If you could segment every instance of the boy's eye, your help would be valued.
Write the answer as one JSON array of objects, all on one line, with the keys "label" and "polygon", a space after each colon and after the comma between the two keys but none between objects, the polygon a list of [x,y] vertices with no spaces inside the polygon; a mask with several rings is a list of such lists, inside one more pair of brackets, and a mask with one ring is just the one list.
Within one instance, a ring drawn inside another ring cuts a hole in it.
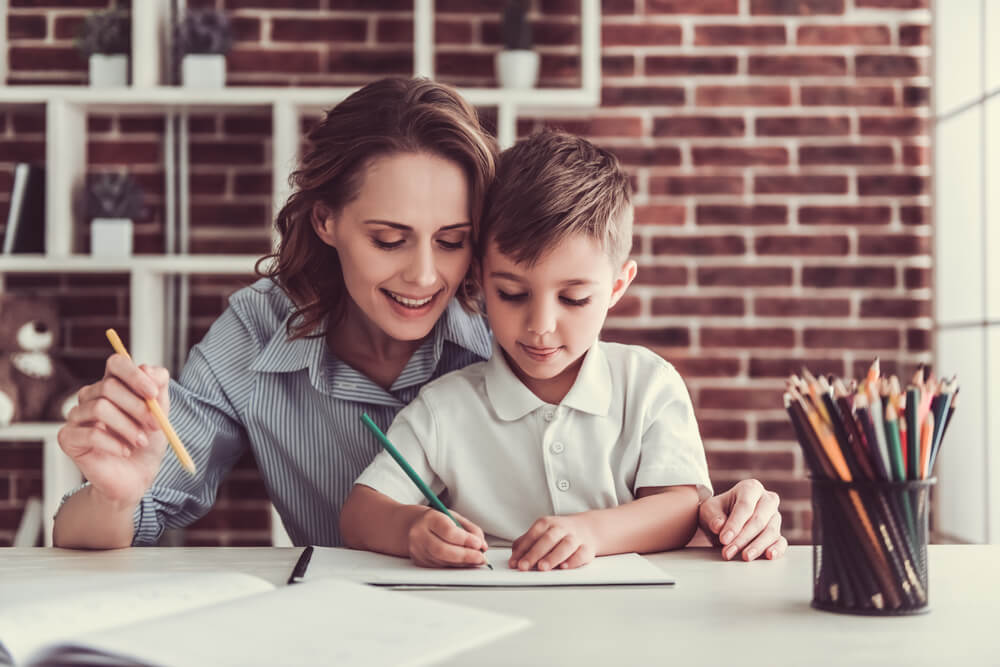
[{"label": "boy's eye", "polygon": [[562,302],[568,305],[578,307],[587,305],[591,299],[589,296],[578,299],[573,299],[565,296],[560,298]]},{"label": "boy's eye", "polygon": [[528,293],[508,293],[498,289],[497,294],[501,300],[510,301],[521,301],[525,299]]},{"label": "boy's eye", "polygon": [[375,245],[379,248],[384,249],[393,249],[402,246],[406,239],[401,239],[394,241],[388,241],[373,237],[373,241]]}]

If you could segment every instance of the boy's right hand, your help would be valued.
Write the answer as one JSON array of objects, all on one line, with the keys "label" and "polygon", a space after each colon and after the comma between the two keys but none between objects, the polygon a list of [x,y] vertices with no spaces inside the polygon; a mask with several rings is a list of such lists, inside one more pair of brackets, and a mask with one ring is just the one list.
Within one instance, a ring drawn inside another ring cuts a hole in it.
[{"label": "boy's right hand", "polygon": [[124,356],[115,354],[108,358],[104,377],[100,381],[84,387],[78,394],[79,403],[68,414],[66,423],[57,434],[60,447],[74,462],[96,492],[115,505],[125,508],[135,506],[152,483],[160,467],[168,443],[145,401],[147,397],[157,399],[165,415],[169,410],[168,392],[169,372],[161,367],[137,366]]},{"label": "boy's right hand", "polygon": [[464,529],[456,526],[449,517],[438,511],[428,507],[411,526],[408,535],[409,554],[414,563],[423,567],[474,567],[483,565],[487,562],[484,554],[487,544],[483,531],[478,526],[451,509],[452,514],[463,525]]}]

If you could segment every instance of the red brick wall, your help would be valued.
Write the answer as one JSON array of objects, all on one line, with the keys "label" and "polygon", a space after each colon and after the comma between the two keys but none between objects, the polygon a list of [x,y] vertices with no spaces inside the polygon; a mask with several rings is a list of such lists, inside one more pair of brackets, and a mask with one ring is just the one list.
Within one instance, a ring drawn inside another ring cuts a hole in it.
[{"label": "red brick wall", "polygon": [[[781,408],[782,378],[805,363],[814,371],[857,376],[876,354],[890,372],[929,358],[931,314],[928,143],[928,0],[605,0],[602,4],[602,100],[600,108],[521,119],[521,134],[545,123],[580,133],[616,152],[634,177],[637,210],[634,253],[641,267],[636,284],[609,319],[607,338],[649,345],[675,363],[691,387],[717,491],[754,474],[782,495],[786,532],[793,541],[808,541],[809,505],[803,465]],[[231,9],[238,38],[228,60],[230,85],[346,85],[412,70],[412,0],[221,0],[198,3]],[[256,252],[265,247],[270,185],[268,118],[226,113],[192,118],[192,209],[194,250]],[[73,24],[108,0],[9,0],[9,83],[85,83],[85,65],[66,40]],[[127,330],[127,281],[115,276],[8,276],[9,289],[40,284],[64,304],[66,351],[81,373],[96,374],[106,350],[100,331],[110,323]],[[137,250],[152,253],[162,248],[162,118],[91,117],[90,160],[95,166],[128,164],[149,190],[149,213],[138,231]],[[492,86],[500,0],[436,0],[436,65],[439,79],[461,85]],[[267,504],[249,459],[221,490],[219,507],[187,534],[191,544],[246,544],[267,541]],[[579,86],[579,0],[534,0],[535,34],[545,87]],[[33,444],[0,447],[0,543],[10,538],[26,494],[38,486],[40,461]],[[44,120],[38,113],[0,112],[0,221],[4,220],[13,160],[44,158]],[[203,277],[193,281],[191,336],[200,338],[240,279]],[[86,251],[86,229],[76,241]]]}]

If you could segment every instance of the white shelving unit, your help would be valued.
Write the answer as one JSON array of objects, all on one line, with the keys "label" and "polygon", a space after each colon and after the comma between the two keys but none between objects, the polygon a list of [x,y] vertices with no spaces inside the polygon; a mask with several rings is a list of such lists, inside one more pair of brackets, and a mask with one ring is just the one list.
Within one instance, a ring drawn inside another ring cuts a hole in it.
[{"label": "white shelving unit", "polygon": [[[251,274],[258,256],[174,254],[159,256],[136,256],[111,262],[73,253],[73,230],[78,223],[70,196],[86,177],[87,115],[91,113],[143,114],[161,113],[170,118],[193,112],[223,111],[270,112],[272,120],[272,201],[275,211],[289,196],[287,176],[297,161],[302,117],[317,114],[342,100],[357,88],[336,87],[316,88],[236,87],[219,90],[192,90],[164,85],[170,0],[147,0],[132,3],[132,86],[118,89],[97,89],[81,86],[0,86],[0,109],[39,107],[46,115],[46,255],[0,256],[0,291],[5,273],[124,273],[130,275],[130,352],[145,363],[163,364],[169,356],[163,334],[167,320],[168,286],[173,277],[197,274]],[[478,107],[497,107],[497,135],[503,148],[515,142],[517,116],[557,108],[590,108],[600,103],[600,0],[581,0],[581,87],[577,89],[535,89],[519,90],[472,88],[460,89],[463,96]],[[0,431],[0,441],[38,439],[44,443],[45,544],[51,543],[51,515],[62,493],[80,479],[75,467],[60,451],[55,436],[58,426],[22,424]],[[434,0],[414,0],[414,75],[434,77]],[[180,208],[175,215],[168,200],[166,225],[169,233],[185,237],[187,226],[187,177],[185,123],[181,123],[180,154],[175,156],[168,150],[164,166],[168,183],[177,182],[183,190],[175,194]],[[288,543],[280,522],[275,519],[275,545]],[[6,34],[0,35],[0,47],[5,47]],[[0,1],[0,19],[6,5]]]}]

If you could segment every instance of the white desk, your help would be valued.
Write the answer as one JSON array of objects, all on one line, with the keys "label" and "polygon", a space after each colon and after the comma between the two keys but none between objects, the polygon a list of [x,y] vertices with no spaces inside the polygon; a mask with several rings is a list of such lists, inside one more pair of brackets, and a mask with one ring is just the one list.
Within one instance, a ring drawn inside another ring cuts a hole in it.
[{"label": "white desk", "polygon": [[[735,563],[721,561],[714,550],[694,549],[650,557],[676,577],[677,586],[664,588],[574,589],[406,592],[398,595],[419,595],[529,617],[534,625],[517,634],[454,657],[447,665],[636,665],[641,663],[743,667],[750,665],[935,665],[1000,665],[1000,546],[931,546],[929,558],[931,613],[914,616],[875,618],[828,613],[811,609],[811,547],[791,547],[785,558],[775,562]],[[0,577],[44,575],[51,572],[182,571],[228,568],[260,576],[279,584],[286,579],[301,549],[285,548],[149,548],[99,552],[40,549],[0,549]]]}]

